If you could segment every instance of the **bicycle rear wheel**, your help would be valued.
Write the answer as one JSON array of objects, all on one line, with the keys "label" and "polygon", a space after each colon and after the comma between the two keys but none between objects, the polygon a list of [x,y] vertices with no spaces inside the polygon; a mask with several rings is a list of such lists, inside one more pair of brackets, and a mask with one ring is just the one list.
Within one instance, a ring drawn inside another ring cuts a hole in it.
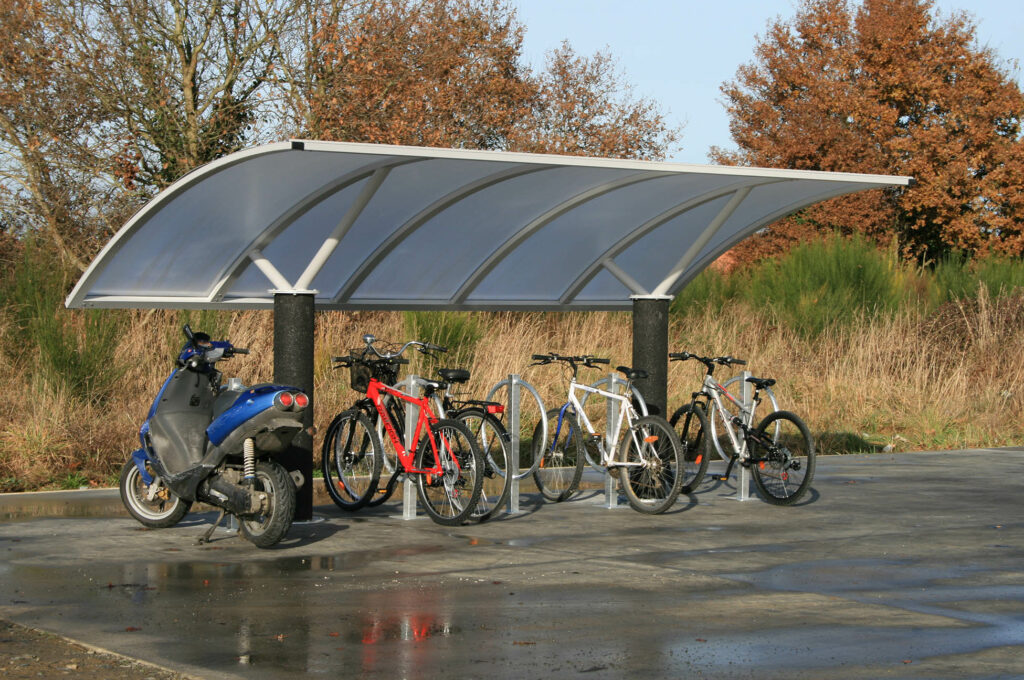
[{"label": "bicycle rear wheel", "polygon": [[813,479],[815,468],[815,449],[813,439],[807,427],[799,417],[787,411],[777,411],[765,417],[756,429],[756,436],[746,438],[750,449],[754,484],[761,496],[766,502],[777,505],[790,505],[795,503],[805,494]]},{"label": "bicycle rear wheel", "polygon": [[532,447],[533,461],[540,461],[533,474],[535,484],[546,499],[556,502],[564,501],[577,490],[585,463],[584,444],[581,429],[576,416],[567,409],[560,418],[561,409],[551,409],[546,413],[548,432],[548,441],[542,441],[542,424],[538,422],[533,434]]},{"label": "bicycle rear wheel", "polygon": [[323,443],[321,464],[325,486],[334,503],[344,510],[353,511],[362,507],[370,501],[378,483],[382,460],[380,441],[368,418],[361,411],[353,409],[340,413],[329,426]]},{"label": "bicycle rear wheel", "polygon": [[677,434],[682,450],[682,481],[680,492],[688,494],[695,490],[703,480],[707,470],[712,448],[708,434],[710,431],[707,417],[702,407],[698,404],[686,404],[675,411],[669,423]]},{"label": "bicycle rear wheel", "polygon": [[508,499],[514,474],[509,474],[508,469],[510,454],[510,439],[501,421],[493,415],[480,408],[470,407],[458,412],[454,417],[466,426],[475,439],[483,460],[483,487],[472,517],[483,522],[497,514]]},{"label": "bicycle rear wheel", "polygon": [[620,444],[618,456],[620,483],[631,506],[639,512],[647,514],[659,514],[670,508],[679,495],[682,481],[683,458],[677,436],[667,421],[659,416],[647,416],[638,419],[632,428],[627,431]]},{"label": "bicycle rear wheel", "polygon": [[[438,461],[443,471],[441,474],[415,473],[418,495],[427,513],[435,523],[446,525],[459,525],[471,517],[480,495],[483,482],[483,461],[473,436],[463,423],[453,420],[440,420],[432,425],[429,433],[421,438],[415,460],[415,467],[419,469],[432,468]],[[435,460],[434,446],[435,444],[439,461]]]}]

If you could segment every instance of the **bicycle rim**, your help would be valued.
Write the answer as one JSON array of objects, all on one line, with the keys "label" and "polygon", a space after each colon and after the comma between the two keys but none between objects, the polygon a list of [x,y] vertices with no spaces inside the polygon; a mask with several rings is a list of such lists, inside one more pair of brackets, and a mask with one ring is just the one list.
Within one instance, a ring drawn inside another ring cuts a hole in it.
[{"label": "bicycle rim", "polygon": [[432,426],[430,434],[423,437],[418,448],[415,466],[420,469],[432,467],[435,462],[433,441],[440,459],[441,473],[416,473],[417,492],[426,512],[437,524],[458,525],[471,517],[480,495],[483,481],[481,456],[472,436],[463,424],[449,420],[442,420]]}]

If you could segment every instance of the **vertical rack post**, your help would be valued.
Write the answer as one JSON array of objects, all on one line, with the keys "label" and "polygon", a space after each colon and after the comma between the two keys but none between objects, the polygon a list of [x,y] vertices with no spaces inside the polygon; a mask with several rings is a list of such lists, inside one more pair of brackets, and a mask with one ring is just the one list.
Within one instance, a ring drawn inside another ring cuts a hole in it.
[{"label": "vertical rack post", "polygon": [[512,475],[510,490],[507,502],[507,514],[515,514],[520,512],[519,505],[520,482],[519,473],[520,464],[521,420],[521,396],[520,385],[521,377],[516,374],[509,374],[509,410],[508,431],[510,435],[510,459],[507,463],[506,475]]},{"label": "vertical rack post", "polygon": [[[604,438],[606,450],[613,456],[616,442],[613,438],[618,426],[619,402],[606,397],[606,429]],[[612,509],[618,507],[618,492],[612,472],[606,468],[604,472],[605,502],[605,508]],[[610,373],[608,379],[608,391],[616,394],[615,383],[615,373]]]},{"label": "vertical rack post", "polygon": [[[737,500],[742,501],[750,500],[750,470],[748,466],[740,465],[739,470],[737,496]],[[752,374],[748,371],[743,371],[741,375],[741,402],[743,407],[748,412],[753,407],[752,398],[752,386],[747,380]],[[744,454],[749,455],[750,451],[745,451]]]},{"label": "vertical rack post", "polygon": [[[403,482],[403,507],[402,520],[409,520],[415,519],[417,515],[416,500],[416,492],[412,476],[407,474]],[[415,444],[415,430],[419,415],[419,406],[406,401],[405,410],[405,429],[404,434],[406,451],[412,451]],[[407,377],[408,383],[408,393],[415,397],[419,397],[419,376],[411,375]]]}]

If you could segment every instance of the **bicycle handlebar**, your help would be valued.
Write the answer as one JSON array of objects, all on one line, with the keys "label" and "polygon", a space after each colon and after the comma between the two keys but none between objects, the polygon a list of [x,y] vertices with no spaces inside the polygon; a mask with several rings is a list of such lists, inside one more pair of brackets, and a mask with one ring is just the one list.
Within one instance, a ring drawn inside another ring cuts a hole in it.
[{"label": "bicycle handlebar", "polygon": [[[447,352],[449,348],[428,342],[416,341],[410,341],[405,343],[400,349],[395,352],[387,353],[381,353],[373,344],[377,339],[372,335],[368,334],[363,336],[363,339],[366,344],[368,349],[382,359],[389,360],[395,360],[407,349],[411,346],[415,346],[420,353],[428,353],[432,351],[443,352]],[[402,360],[395,363],[408,363],[408,360]]]},{"label": "bicycle handlebar", "polygon": [[537,354],[532,355],[532,359],[537,363],[530,365],[545,365],[555,361],[561,361],[575,365],[578,364],[593,368],[595,364],[610,364],[610,359],[604,358],[598,358],[592,355],[559,355],[555,353]]},{"label": "bicycle handlebar", "polygon": [[731,365],[747,365],[747,361],[729,356],[711,357],[700,356],[687,352],[673,352],[668,355],[670,360],[677,361],[683,361],[691,359],[695,359],[709,367],[714,364],[726,366]]}]

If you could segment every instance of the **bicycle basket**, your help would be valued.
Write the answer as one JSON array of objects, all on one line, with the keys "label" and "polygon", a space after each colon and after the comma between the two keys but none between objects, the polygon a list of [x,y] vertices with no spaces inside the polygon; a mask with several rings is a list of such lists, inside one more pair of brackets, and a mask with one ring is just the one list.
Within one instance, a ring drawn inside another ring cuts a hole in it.
[{"label": "bicycle basket", "polygon": [[355,349],[349,351],[352,358],[350,369],[350,385],[352,389],[363,394],[367,391],[370,380],[373,374],[372,369],[365,359],[365,349]]}]

